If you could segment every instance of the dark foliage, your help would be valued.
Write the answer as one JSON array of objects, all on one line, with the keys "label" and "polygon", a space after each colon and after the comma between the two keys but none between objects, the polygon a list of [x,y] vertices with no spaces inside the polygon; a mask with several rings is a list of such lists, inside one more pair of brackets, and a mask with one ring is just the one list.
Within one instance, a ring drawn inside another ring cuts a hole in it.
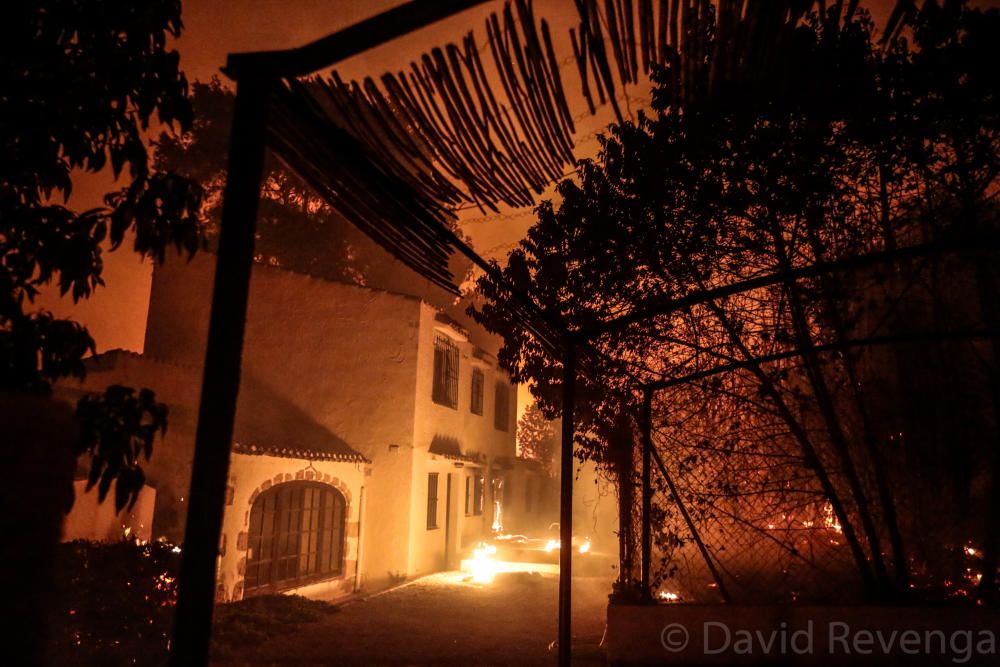
[{"label": "dark foliage", "polygon": [[[294,173],[269,154],[267,158],[257,222],[256,262],[330,279],[366,285],[382,283],[388,274],[399,270],[387,265],[388,256],[316,194]],[[210,83],[195,82],[192,86],[192,102],[195,112],[194,120],[188,132],[181,135],[163,135],[156,142],[155,164],[162,169],[169,169],[203,185],[206,199],[200,218],[209,243],[217,241],[226,175],[229,136],[234,95],[215,78]]]},{"label": "dark foliage", "polygon": [[[54,664],[105,665],[166,665],[168,660],[170,638],[177,593],[177,579],[181,557],[180,550],[168,543],[124,541],[113,543],[76,541],[59,545],[56,588],[51,611],[49,655]],[[216,608],[213,632],[213,653],[219,658],[292,630],[299,624],[316,621],[337,610],[332,604],[291,595],[269,595],[221,605]]]},{"label": "dark foliage", "polygon": [[[612,330],[593,341],[604,360],[580,381],[577,438],[581,454],[612,465],[632,443],[614,439],[623,419],[637,414],[639,382],[678,380],[657,398],[655,440],[683,487],[679,498],[663,491],[656,539],[674,570],[691,538],[673,506],[682,501],[710,534],[730,533],[716,545],[745,585],[793,593],[766,578],[802,561],[803,550],[830,546],[822,530],[836,530],[870,598],[908,595],[911,576],[933,598],[947,579],[955,596],[971,594],[962,551],[967,539],[997,551],[996,521],[987,487],[1000,488],[996,448],[998,350],[972,335],[950,345],[904,342],[995,331],[998,275],[987,248],[998,228],[995,197],[998,162],[997,50],[1000,16],[954,3],[928,3],[912,20],[912,34],[877,45],[867,17],[810,16],[788,35],[780,67],[743,85],[738,77],[685,104],[670,66],[656,74],[654,116],[612,126],[597,160],[581,162],[579,180],[559,184],[560,202],[539,205],[537,223],[509,260],[503,276],[577,330],[588,330],[621,316],[644,313],[745,281],[776,275],[766,286],[745,287]],[[507,340],[500,359],[519,380],[532,382],[540,406],[552,417],[558,412],[561,369],[538,342],[505,315],[507,293],[485,278],[479,286],[496,303],[482,307],[476,317]],[[790,272],[821,263],[841,262],[922,244],[939,249],[930,259],[888,261],[867,269],[796,277]],[[703,76],[710,76],[715,33],[709,22],[703,41]],[[951,243],[983,246],[955,260],[943,251]],[[981,595],[991,595],[995,565],[986,557]],[[813,575],[819,595],[836,580]],[[812,544],[800,541],[804,524],[816,529]],[[883,347],[844,344],[878,337]],[[931,496],[938,500],[936,509],[914,510]],[[691,69],[686,85],[706,84]],[[631,470],[624,470],[621,484],[633,484]],[[833,506],[824,520],[822,502]],[[775,546],[764,558],[761,544]]]},{"label": "dark foliage", "polygon": [[56,664],[107,665],[166,665],[173,613],[177,592],[176,581],[181,555],[171,544],[156,542],[144,544],[128,541],[107,544],[78,541],[60,545],[56,570],[57,578],[51,611],[49,651]]},{"label": "dark foliage", "polygon": [[113,385],[102,395],[83,396],[77,407],[77,416],[81,424],[81,436],[77,454],[90,454],[91,466],[87,483],[87,491],[97,484],[99,501],[103,502],[112,484],[116,479],[115,507],[119,511],[127,505],[131,510],[146,479],[140,464],[141,459],[148,460],[152,454],[154,440],[157,434],[165,434],[167,426],[167,406],[156,402],[154,393],[146,388],[137,393],[131,388]]},{"label": "dark foliage", "polygon": [[[0,224],[3,230],[0,316],[9,327],[25,323],[17,320],[23,306],[36,295],[38,286],[54,280],[75,299],[87,297],[101,282],[101,243],[107,239],[117,248],[130,230],[136,233],[135,250],[160,259],[170,243],[190,253],[197,250],[199,239],[195,214],[201,202],[198,185],[171,173],[150,170],[143,135],[154,121],[186,128],[191,120],[186,81],[178,68],[179,54],[165,49],[167,37],[180,34],[180,3],[169,0],[144,4],[140,10],[131,3],[108,0],[53,0],[40,3],[18,3],[3,22],[4,51],[0,66],[3,123],[0,136],[5,158],[0,174]],[[99,172],[109,164],[116,176],[127,173],[129,184],[107,197],[107,207],[77,213],[52,201],[54,197],[68,198],[72,192],[72,171]],[[54,378],[38,369],[38,379],[19,378],[30,387]],[[7,368],[15,367],[13,360],[5,359]]]},{"label": "dark foliage", "polygon": [[557,447],[557,443],[553,423],[545,418],[541,410],[536,405],[531,404],[519,420],[517,426],[517,443],[520,448],[522,457],[538,462],[545,470],[551,475]]},{"label": "dark foliage", "polygon": [[[145,136],[159,125],[183,129],[190,126],[192,114],[177,51],[167,49],[167,41],[182,31],[179,0],[155,0],[138,4],[121,0],[46,0],[9,6],[0,27],[3,51],[0,57],[0,149],[5,157],[0,165],[0,390],[46,394],[57,379],[84,374],[83,358],[96,349],[86,327],[31,307],[40,287],[54,282],[77,302],[102,284],[104,245],[116,250],[131,233],[135,252],[161,262],[170,246],[191,255],[201,244],[198,216],[203,192],[195,181],[150,166]],[[118,389],[81,406],[81,416],[90,420],[87,437],[80,450],[91,452],[103,495],[114,476],[120,476],[117,502],[120,506],[143,483],[132,440],[142,441],[146,457],[152,442],[145,419],[96,419],[100,406],[122,405],[123,393]],[[105,197],[105,206],[79,212],[68,207],[75,173],[97,173],[109,167],[123,186]],[[159,424],[166,412],[153,401],[152,391],[140,393],[141,410]],[[93,430],[98,423],[114,427],[116,432],[100,435]],[[132,426],[141,430],[129,437],[120,430]]]}]

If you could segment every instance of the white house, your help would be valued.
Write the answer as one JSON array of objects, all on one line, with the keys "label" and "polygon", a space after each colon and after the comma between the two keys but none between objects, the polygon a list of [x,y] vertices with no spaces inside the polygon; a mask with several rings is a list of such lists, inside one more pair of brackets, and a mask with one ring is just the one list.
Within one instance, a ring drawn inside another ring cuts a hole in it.
[{"label": "white house", "polygon": [[[334,282],[259,265],[253,271],[242,375],[219,564],[218,600],[234,600],[258,593],[290,590],[329,598],[382,587],[400,579],[457,567],[464,553],[495,528],[516,528],[546,505],[544,475],[515,456],[516,391],[495,361],[496,341],[458,312],[448,315],[415,297]],[[168,433],[145,468],[156,497],[151,534],[182,543],[215,257],[204,252],[190,263],[173,260],[155,269],[143,355],[116,350],[91,359],[87,381],[60,388],[68,397],[114,384],[151,388],[170,408]]]}]

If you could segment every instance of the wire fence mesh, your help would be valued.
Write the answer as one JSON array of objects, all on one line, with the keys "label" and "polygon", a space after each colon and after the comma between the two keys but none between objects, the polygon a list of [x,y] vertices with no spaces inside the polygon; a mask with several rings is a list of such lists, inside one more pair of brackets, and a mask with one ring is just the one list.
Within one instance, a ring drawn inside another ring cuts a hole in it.
[{"label": "wire fence mesh", "polygon": [[[720,602],[726,591],[734,603],[849,602],[858,598],[860,589],[840,527],[827,503],[817,494],[805,490],[769,489],[731,492],[731,488],[747,488],[748,482],[731,480],[734,474],[743,476],[756,462],[753,455],[738,455],[710,452],[701,446],[656,448],[675,485],[676,495],[671,491],[658,467],[654,463],[652,513],[654,530],[651,589],[659,600],[699,603]],[[686,510],[691,524],[684,518],[681,507]]]}]

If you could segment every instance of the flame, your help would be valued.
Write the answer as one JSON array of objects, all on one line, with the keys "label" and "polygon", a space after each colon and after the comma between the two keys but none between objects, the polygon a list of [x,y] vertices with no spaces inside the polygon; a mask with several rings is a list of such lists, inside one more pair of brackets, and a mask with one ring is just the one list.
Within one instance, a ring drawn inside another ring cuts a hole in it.
[{"label": "flame", "polygon": [[[560,540],[554,539],[549,539],[544,548],[545,552],[549,553],[561,549],[561,544]],[[577,548],[578,553],[583,554],[588,553],[591,549],[591,541],[587,537]]]},{"label": "flame", "polygon": [[502,506],[500,500],[494,500],[494,519],[492,523],[491,528],[494,533],[500,533],[503,531],[502,516]]},{"label": "flame", "polygon": [[828,502],[823,508],[823,512],[825,517],[824,522],[825,527],[832,530],[838,534],[842,533],[842,527],[837,517],[835,516],[832,504]]},{"label": "flame", "polygon": [[498,564],[496,560],[493,556],[497,551],[496,546],[480,542],[478,546],[473,550],[473,557],[471,561],[471,568],[473,581],[480,583],[490,583],[495,576],[498,570]]},{"label": "flame", "polygon": [[498,534],[493,537],[494,541],[499,541],[528,542],[529,538],[522,534],[510,534],[504,533],[502,534]]},{"label": "flame", "polygon": [[664,591],[660,591],[658,595],[659,599],[671,602],[676,602],[681,600],[680,595],[672,592]]}]

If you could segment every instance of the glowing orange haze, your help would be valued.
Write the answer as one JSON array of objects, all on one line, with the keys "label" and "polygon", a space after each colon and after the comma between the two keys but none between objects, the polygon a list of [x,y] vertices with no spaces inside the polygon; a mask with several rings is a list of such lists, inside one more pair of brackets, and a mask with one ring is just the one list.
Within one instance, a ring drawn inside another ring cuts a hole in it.
[{"label": "glowing orange haze", "polygon": [[[189,80],[207,80],[217,74],[229,52],[290,48],[320,37],[396,5],[398,0],[187,0],[183,8],[184,34],[175,44]],[[60,315],[72,317],[88,325],[100,351],[117,348],[142,351],[151,276],[151,263],[143,263],[127,249],[104,255],[106,287],[97,291],[88,302],[75,305],[50,288],[39,298],[39,305]],[[471,28],[481,34],[484,16],[502,6],[501,2],[492,2],[426,29],[409,38],[378,48],[343,64],[340,70],[352,78],[403,67],[423,49],[453,41]],[[510,218],[482,225],[478,211],[471,211],[464,217],[470,221],[465,228],[479,251],[486,256],[505,256],[510,247],[523,236],[532,220],[530,209]],[[536,0],[536,12],[550,22],[558,53],[572,54],[568,43],[558,44],[576,19],[572,0]],[[75,178],[75,189],[69,205],[78,211],[100,205],[103,194],[116,186],[109,174],[81,175]],[[612,120],[609,115],[599,113],[596,118],[583,120],[578,128],[578,158],[594,154],[597,144],[592,134]],[[882,19],[894,0],[873,0],[870,4],[877,22]],[[573,77],[569,78],[567,94],[573,96]],[[644,98],[643,91],[630,91]]]}]

